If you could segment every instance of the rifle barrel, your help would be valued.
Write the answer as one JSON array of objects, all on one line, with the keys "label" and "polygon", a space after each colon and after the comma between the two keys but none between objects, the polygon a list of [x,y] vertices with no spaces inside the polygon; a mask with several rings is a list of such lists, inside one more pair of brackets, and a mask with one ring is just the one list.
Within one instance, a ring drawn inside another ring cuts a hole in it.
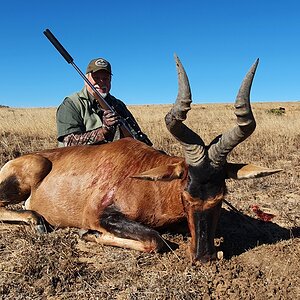
[{"label": "rifle barrel", "polygon": [[[114,114],[118,112],[110,105],[107,102],[98,91],[94,86],[83,73],[75,63],[73,58],[52,33],[49,29],[46,29],[43,33],[53,45],[69,64],[71,64],[78,73],[84,80],[98,97],[100,99],[97,99],[99,103],[102,108],[111,110]],[[123,127],[128,134],[134,138],[142,141],[151,146],[152,146],[152,142],[148,139],[146,135],[141,132],[136,132],[134,129],[124,118],[120,117],[120,122]]]}]

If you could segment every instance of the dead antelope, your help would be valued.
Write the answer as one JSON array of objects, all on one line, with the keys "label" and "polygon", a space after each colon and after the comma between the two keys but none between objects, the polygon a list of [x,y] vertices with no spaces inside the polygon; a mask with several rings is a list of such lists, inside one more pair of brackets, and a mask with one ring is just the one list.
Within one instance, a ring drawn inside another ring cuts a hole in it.
[{"label": "dead antelope", "polygon": [[[222,202],[226,193],[225,178],[242,179],[253,178],[269,175],[280,171],[250,165],[229,163],[225,160],[232,149],[251,135],[256,125],[251,109],[249,97],[252,83],[258,62],[253,65],[243,81],[235,103],[235,113],[237,117],[237,125],[212,141],[210,145],[206,146],[200,136],[183,124],[191,107],[191,92],[187,76],[179,59],[175,56],[177,68],[179,88],[176,102],[165,118],[167,128],[183,147],[185,158],[166,155],[132,138],[127,138],[108,144],[96,146],[76,146],[42,151],[17,158],[4,165],[0,173],[0,221],[21,221],[37,225],[38,230],[43,231],[43,218],[55,227],[76,227],[97,233],[85,235],[99,243],[149,252],[163,250],[165,242],[155,229],[187,218],[191,237],[190,253],[192,261],[207,261],[215,258],[214,237]],[[26,211],[9,211],[5,205],[19,203],[26,200]]]}]

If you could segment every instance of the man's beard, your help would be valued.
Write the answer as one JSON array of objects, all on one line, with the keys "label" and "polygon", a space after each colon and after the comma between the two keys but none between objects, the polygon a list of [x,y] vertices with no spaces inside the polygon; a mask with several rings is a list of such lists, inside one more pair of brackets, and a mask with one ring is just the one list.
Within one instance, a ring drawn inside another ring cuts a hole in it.
[{"label": "man's beard", "polygon": [[102,86],[101,89],[102,90],[106,92],[101,92],[98,90],[99,86],[97,85],[95,86],[94,86],[97,90],[100,95],[104,98],[107,96],[108,92],[107,91],[107,87],[106,86]]},{"label": "man's beard", "polygon": [[101,98],[106,98],[106,97],[108,93],[103,93],[99,92],[99,94],[103,97]]}]

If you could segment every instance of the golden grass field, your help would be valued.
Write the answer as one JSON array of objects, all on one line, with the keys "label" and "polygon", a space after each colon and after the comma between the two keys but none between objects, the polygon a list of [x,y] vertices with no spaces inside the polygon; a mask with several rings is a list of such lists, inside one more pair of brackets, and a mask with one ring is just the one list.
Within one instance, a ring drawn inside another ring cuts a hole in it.
[{"label": "golden grass field", "polygon": [[[257,124],[257,128],[250,138],[238,146],[228,157],[228,161],[252,163],[272,168],[282,168],[282,172],[265,178],[242,181],[227,180],[228,192],[227,199],[237,210],[224,205],[217,236],[222,241],[220,248],[226,257],[222,260],[209,265],[191,266],[186,254],[189,238],[188,234],[176,234],[164,233],[168,239],[179,244],[179,248],[173,252],[161,254],[145,254],[134,251],[102,246],[80,241],[75,229],[59,229],[49,234],[38,236],[29,226],[22,226],[0,224],[0,294],[3,299],[226,299],[300,299],[300,241],[299,237],[300,213],[300,102],[255,103],[252,105]],[[0,167],[9,160],[22,154],[56,146],[55,108],[0,108]],[[208,143],[215,137],[236,124],[232,104],[193,104],[186,123]],[[172,155],[181,155],[181,148],[165,129],[164,116],[171,106],[167,105],[128,106],[135,117],[156,148],[161,149]],[[265,211],[275,214],[275,218],[269,224],[260,221],[251,209],[251,205],[258,205]],[[279,114],[270,110],[285,107],[285,113]]]}]

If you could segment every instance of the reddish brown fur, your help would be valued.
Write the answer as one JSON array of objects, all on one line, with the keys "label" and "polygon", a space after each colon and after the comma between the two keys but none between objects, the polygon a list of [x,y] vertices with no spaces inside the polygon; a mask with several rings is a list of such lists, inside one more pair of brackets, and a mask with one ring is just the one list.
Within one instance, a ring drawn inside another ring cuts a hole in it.
[{"label": "reddish brown fur", "polygon": [[[46,169],[50,173],[44,178],[44,173],[38,178],[34,176],[30,176],[32,192],[29,203],[27,208],[35,211],[44,216],[47,221],[54,226],[63,227],[69,226],[82,228],[99,230],[99,219],[104,208],[113,202],[123,213],[131,219],[139,221],[152,227],[156,227],[176,221],[184,216],[180,195],[185,182],[179,179],[169,182],[150,182],[129,177],[133,175],[163,165],[176,163],[184,160],[181,158],[168,156],[132,139],[123,139],[114,143],[98,146],[87,146],[62,148],[44,151],[21,157],[17,161],[31,165],[30,172],[36,173],[40,170],[45,171],[44,163],[51,164],[52,170]],[[24,180],[24,176],[29,176],[22,170],[10,170]],[[40,165],[32,165],[32,160],[41,161]]]}]

